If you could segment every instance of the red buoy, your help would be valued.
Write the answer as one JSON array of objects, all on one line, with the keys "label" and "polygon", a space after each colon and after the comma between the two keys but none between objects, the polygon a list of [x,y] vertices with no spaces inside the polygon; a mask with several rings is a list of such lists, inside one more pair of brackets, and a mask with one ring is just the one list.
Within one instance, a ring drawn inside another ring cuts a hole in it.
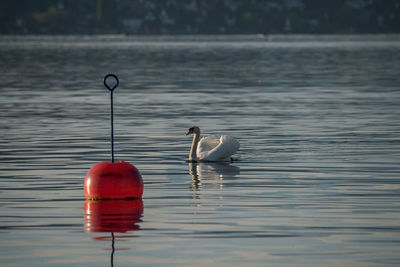
[{"label": "red buoy", "polygon": [[109,199],[134,199],[141,198],[143,193],[143,183],[142,178],[137,168],[127,162],[121,161],[115,161],[114,163],[106,161],[104,162],[100,162],[94,165],[88,172],[85,178],[84,185],[84,193],[86,198],[94,200]]},{"label": "red buoy", "polygon": [[[119,83],[118,77],[113,74],[107,74],[104,79],[104,86],[110,91],[111,109],[110,108],[111,114],[111,162],[106,161],[97,163],[90,169],[85,178],[84,185],[84,192],[86,199],[94,200],[111,199],[137,199],[142,197],[143,191],[143,183],[142,178],[138,170],[132,164],[122,161],[114,161],[114,148],[113,113],[113,92]],[[112,78],[116,81],[111,87],[106,80]]]}]

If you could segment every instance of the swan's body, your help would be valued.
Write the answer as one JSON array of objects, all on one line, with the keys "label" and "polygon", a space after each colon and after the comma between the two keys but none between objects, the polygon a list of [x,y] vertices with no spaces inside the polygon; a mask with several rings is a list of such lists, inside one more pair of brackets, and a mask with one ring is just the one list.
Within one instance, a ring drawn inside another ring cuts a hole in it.
[{"label": "swan's body", "polygon": [[240,146],[238,141],[232,137],[227,135],[223,135],[219,137],[215,136],[211,136],[200,138],[200,131],[199,127],[191,127],[186,135],[193,134],[193,139],[191,148],[189,156],[189,161],[230,161],[232,155],[236,153]]}]

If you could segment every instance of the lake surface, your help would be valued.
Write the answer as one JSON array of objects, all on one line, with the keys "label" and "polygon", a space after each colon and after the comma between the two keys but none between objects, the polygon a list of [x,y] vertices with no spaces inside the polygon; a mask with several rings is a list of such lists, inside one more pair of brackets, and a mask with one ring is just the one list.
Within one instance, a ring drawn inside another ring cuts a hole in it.
[{"label": "lake surface", "polygon": [[[118,36],[0,37],[0,117],[0,261],[3,266],[159,266],[400,266],[400,35],[324,36],[303,35],[277,36],[152,36],[148,37]],[[109,73],[117,74],[121,82],[114,95],[115,158],[132,163],[141,171],[145,186],[143,200],[127,202],[84,202],[83,185],[85,174],[97,162],[110,159],[109,127],[109,95],[103,84],[103,77]],[[230,134],[242,144],[236,160],[229,164],[187,163],[191,140],[185,133],[193,125],[201,126],[202,134]]]}]

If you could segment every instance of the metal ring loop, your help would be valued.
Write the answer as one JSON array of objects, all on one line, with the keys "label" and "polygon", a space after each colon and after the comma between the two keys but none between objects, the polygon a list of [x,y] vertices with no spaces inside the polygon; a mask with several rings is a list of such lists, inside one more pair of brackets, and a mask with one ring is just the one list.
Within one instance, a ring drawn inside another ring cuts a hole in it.
[{"label": "metal ring loop", "polygon": [[[107,89],[112,92],[113,92],[113,91],[119,84],[119,80],[117,76],[113,74],[107,74],[104,78],[104,84]],[[107,83],[107,80],[109,77],[113,77],[115,79],[116,83],[111,89],[110,87]]]}]

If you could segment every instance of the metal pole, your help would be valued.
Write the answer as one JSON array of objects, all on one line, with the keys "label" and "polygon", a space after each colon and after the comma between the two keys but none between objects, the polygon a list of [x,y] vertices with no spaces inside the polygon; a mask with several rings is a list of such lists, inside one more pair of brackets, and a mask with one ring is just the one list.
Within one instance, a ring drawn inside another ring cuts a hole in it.
[{"label": "metal pole", "polygon": [[[111,123],[111,153],[112,163],[114,163],[114,136],[113,117],[113,92],[118,85],[119,85],[119,81],[117,76],[113,74],[109,74],[104,77],[104,84],[106,88],[110,91],[111,109],[110,115]],[[116,82],[114,86],[110,87],[107,83],[107,79],[110,77],[114,78]]]},{"label": "metal pole", "polygon": [[113,93],[111,90],[111,149],[112,163],[114,163],[114,136],[113,119]]}]

